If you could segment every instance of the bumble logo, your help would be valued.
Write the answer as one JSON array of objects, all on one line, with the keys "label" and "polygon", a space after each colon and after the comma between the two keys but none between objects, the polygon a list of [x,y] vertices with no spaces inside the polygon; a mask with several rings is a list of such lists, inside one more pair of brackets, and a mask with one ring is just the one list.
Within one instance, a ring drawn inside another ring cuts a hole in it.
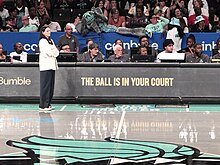
[{"label": "bumble logo", "polygon": [[20,77],[12,78],[8,78],[0,77],[0,85],[18,85],[22,86],[23,85],[27,85],[27,86],[31,85],[31,79],[25,78],[27,77]]}]

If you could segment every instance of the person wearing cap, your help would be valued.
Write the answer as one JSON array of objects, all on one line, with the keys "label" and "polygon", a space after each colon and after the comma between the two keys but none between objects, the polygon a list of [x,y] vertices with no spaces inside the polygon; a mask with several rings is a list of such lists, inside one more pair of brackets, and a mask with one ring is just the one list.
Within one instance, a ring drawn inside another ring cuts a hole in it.
[{"label": "person wearing cap", "polygon": [[79,60],[79,61],[84,62],[92,62],[103,61],[104,59],[104,55],[100,52],[98,48],[99,48],[97,44],[95,43],[91,43],[93,44],[89,45],[89,51],[83,53],[80,59]]},{"label": "person wearing cap", "polygon": [[194,46],[194,53],[186,56],[186,62],[189,63],[210,63],[210,59],[208,55],[204,54],[202,54],[202,45],[198,43],[197,42]]},{"label": "person wearing cap", "polygon": [[174,43],[174,50],[176,51],[181,50],[182,40],[182,39],[184,35],[183,29],[181,28],[180,24],[180,20],[174,17],[173,17],[169,23],[168,28],[168,30],[166,38],[168,39],[172,39]]},{"label": "person wearing cap", "polygon": [[27,16],[23,16],[22,19],[22,24],[23,24],[22,28],[19,29],[19,32],[37,32],[38,31],[38,27],[35,25],[31,25],[29,22],[29,17]]},{"label": "person wearing cap", "polygon": [[152,22],[145,27],[146,35],[149,35],[147,36],[152,37],[152,34],[153,32],[160,33],[164,31],[165,24],[166,26],[169,22],[169,19],[163,18],[165,17],[159,16],[154,14],[154,16],[153,14],[150,20]]},{"label": "person wearing cap", "polygon": [[164,40],[163,45],[164,51],[160,52],[157,56],[157,60],[160,60],[160,56],[161,56],[165,53],[171,53],[169,54],[173,53],[177,53],[176,52],[174,49],[174,43],[172,39],[165,39],[165,42]]},{"label": "person wearing cap", "polygon": [[192,26],[190,31],[193,32],[211,32],[209,26],[205,24],[205,20],[202,15],[198,16],[197,15],[195,22],[196,23]]}]

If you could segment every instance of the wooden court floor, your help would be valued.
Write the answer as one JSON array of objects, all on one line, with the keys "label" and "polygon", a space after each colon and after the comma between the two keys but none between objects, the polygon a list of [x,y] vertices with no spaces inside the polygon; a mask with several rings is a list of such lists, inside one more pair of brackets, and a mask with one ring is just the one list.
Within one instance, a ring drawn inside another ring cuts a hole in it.
[{"label": "wooden court floor", "polygon": [[165,105],[145,104],[104,104],[83,105],[77,104],[55,104],[56,109],[50,113],[38,112],[38,104],[0,104],[0,165],[28,164],[40,165],[59,164],[92,164],[97,165],[101,164],[105,165],[112,164],[165,164],[169,165],[178,164],[202,165],[209,164],[217,165],[220,164],[220,104]]}]

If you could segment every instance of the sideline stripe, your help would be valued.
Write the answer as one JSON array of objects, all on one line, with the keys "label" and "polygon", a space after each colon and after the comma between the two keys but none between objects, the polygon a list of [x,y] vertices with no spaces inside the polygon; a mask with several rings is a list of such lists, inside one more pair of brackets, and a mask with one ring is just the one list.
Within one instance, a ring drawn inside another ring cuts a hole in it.
[{"label": "sideline stripe", "polygon": [[61,108],[59,111],[63,111],[66,107],[68,105],[65,105],[62,107]]},{"label": "sideline stripe", "polygon": [[126,111],[123,110],[122,113],[121,117],[118,128],[116,135],[116,139],[119,139],[122,128],[123,124]]}]

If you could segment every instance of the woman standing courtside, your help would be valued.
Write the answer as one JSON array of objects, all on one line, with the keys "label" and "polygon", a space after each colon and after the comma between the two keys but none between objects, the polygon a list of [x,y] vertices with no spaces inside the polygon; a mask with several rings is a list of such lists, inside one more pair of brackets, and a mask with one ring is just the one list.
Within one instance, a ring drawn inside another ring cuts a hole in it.
[{"label": "woman standing courtside", "polygon": [[59,55],[59,52],[55,45],[53,41],[50,37],[51,32],[49,27],[47,26],[43,26],[40,30],[39,50],[40,54],[39,55],[39,59],[40,79],[40,99],[39,110],[42,111],[50,111],[53,109],[55,109],[51,106],[51,102],[53,95],[54,91],[55,75],[55,70],[59,69],[58,68],[56,57]]}]

